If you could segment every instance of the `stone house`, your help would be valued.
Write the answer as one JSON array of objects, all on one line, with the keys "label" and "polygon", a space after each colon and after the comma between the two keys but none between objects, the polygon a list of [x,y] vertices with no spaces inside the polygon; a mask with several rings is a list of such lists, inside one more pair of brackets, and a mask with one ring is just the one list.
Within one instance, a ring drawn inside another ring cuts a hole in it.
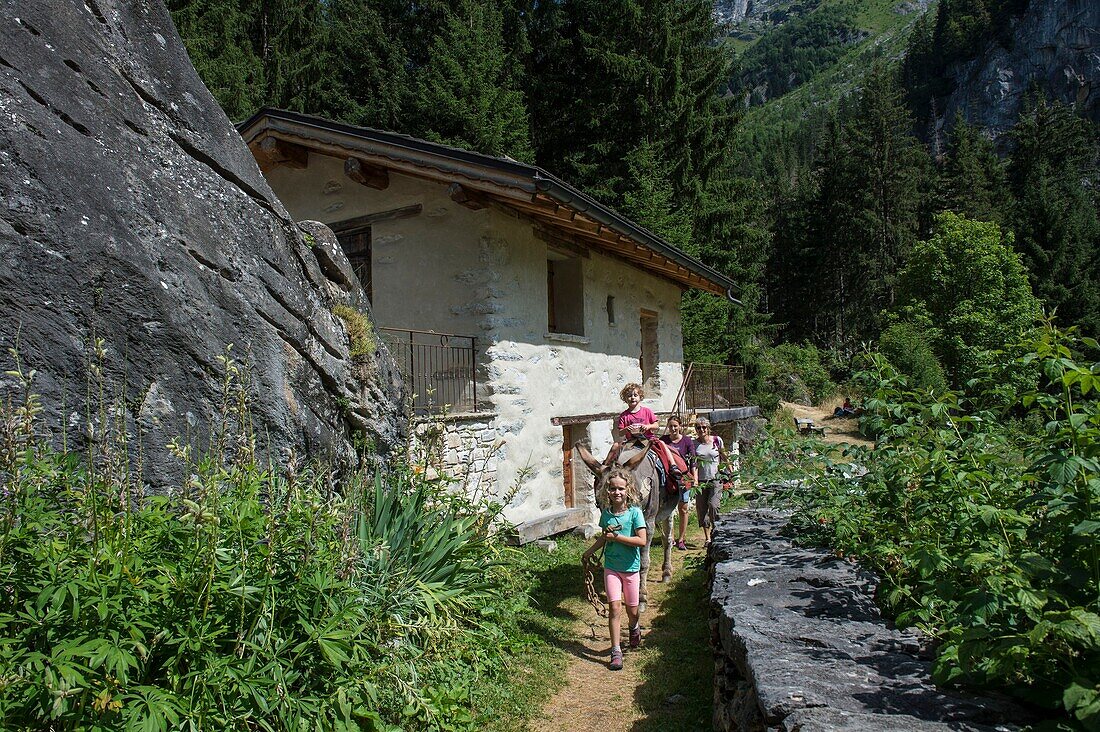
[{"label": "stone house", "polygon": [[[617,394],[628,381],[646,384],[648,406],[660,414],[683,409],[684,373],[680,314],[681,292],[692,287],[726,298],[735,283],[566,183],[534,166],[390,133],[267,108],[238,126],[271,186],[295,219],[323,221],[336,233],[370,299],[374,320],[409,382],[421,445],[430,444],[440,465],[482,494],[510,496],[506,513],[526,538],[553,533],[591,520],[590,480],[570,446],[585,438],[599,455],[611,447],[613,418],[623,407]],[[725,394],[725,403],[737,403],[737,396]]]}]

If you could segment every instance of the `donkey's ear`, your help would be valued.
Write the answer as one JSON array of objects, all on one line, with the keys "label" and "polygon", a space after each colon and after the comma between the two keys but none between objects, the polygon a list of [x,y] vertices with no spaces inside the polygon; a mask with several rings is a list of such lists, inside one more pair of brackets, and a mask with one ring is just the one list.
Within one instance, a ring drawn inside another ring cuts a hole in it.
[{"label": "donkey's ear", "polygon": [[614,442],[608,454],[603,463],[603,467],[609,467],[616,463],[621,452],[622,451],[623,443],[619,442]]},{"label": "donkey's ear", "polygon": [[645,459],[649,452],[649,448],[644,450],[641,450],[630,458],[627,462],[623,464],[623,467],[630,470],[634,470]]},{"label": "donkey's ear", "polygon": [[601,472],[603,467],[599,461],[592,455],[581,441],[577,441],[574,446],[582,460],[591,471],[598,476]]}]

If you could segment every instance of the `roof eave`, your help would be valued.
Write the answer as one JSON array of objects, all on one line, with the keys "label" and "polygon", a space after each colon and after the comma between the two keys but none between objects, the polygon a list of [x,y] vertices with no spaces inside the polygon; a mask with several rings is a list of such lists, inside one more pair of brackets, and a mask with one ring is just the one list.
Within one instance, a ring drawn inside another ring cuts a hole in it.
[{"label": "roof eave", "polygon": [[[279,109],[263,108],[235,126],[248,144],[269,130],[321,143],[320,135],[325,135],[339,147],[351,150],[362,148],[364,143],[374,143],[377,155],[393,159],[395,155],[409,162],[423,161],[424,166],[469,177],[480,178],[495,185],[513,187],[526,193],[538,192],[632,240],[693,273],[712,287],[700,287],[664,273],[657,274],[687,287],[698,287],[737,302],[732,293],[739,288],[732,279],[684,253],[652,233],[540,168],[509,159],[490,156],[377,129],[358,127],[334,121]],[[458,170],[430,164],[434,162],[446,165],[448,161],[457,165]]]}]

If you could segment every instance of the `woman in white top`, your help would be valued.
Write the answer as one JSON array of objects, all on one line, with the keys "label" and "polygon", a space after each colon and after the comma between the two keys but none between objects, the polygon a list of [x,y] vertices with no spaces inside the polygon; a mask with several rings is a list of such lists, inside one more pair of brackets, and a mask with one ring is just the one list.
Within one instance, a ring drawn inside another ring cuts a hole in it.
[{"label": "woman in white top", "polygon": [[696,499],[697,518],[704,534],[705,546],[709,546],[713,527],[718,515],[722,491],[721,481],[717,478],[720,464],[729,460],[720,436],[712,433],[709,420],[700,417],[695,423],[696,435],[695,460],[693,470],[693,477],[700,490]]}]

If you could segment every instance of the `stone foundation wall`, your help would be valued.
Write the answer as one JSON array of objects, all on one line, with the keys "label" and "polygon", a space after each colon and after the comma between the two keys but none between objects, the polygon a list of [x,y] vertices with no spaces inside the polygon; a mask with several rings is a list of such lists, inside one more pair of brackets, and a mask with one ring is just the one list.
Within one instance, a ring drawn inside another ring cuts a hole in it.
[{"label": "stone foundation wall", "polygon": [[496,422],[496,415],[489,413],[479,413],[422,418],[414,422],[410,447],[410,459],[414,465],[424,466],[432,477],[447,475],[471,497],[499,497],[497,476],[499,464],[506,453],[506,432]]}]

